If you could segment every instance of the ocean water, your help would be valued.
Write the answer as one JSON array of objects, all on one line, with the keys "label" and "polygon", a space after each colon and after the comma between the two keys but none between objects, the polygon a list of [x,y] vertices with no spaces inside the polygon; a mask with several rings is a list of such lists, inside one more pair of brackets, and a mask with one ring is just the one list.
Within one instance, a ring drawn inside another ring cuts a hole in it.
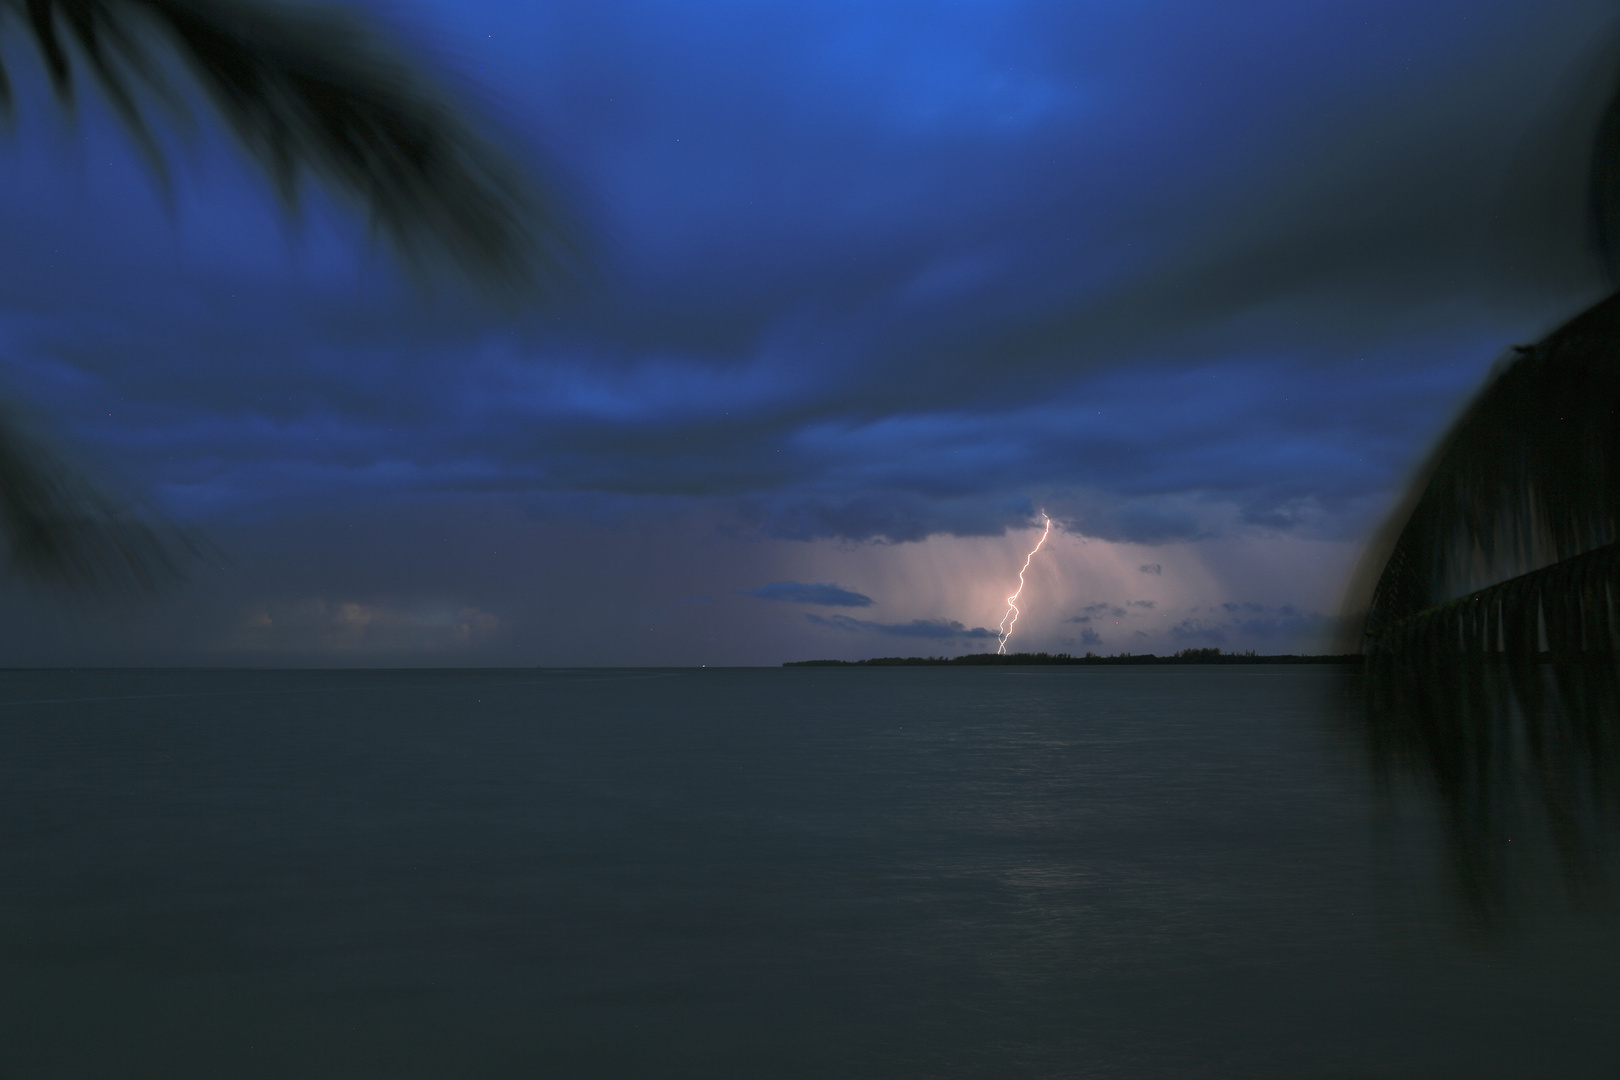
[{"label": "ocean water", "polygon": [[0,1077],[1597,1077],[1620,1073],[1620,927],[1598,889],[1578,911],[1549,903],[1483,931],[1449,892],[1446,844],[1421,788],[1381,794],[1358,762],[1353,676],[1330,668],[1085,668],[337,672],[60,671],[0,673]]}]

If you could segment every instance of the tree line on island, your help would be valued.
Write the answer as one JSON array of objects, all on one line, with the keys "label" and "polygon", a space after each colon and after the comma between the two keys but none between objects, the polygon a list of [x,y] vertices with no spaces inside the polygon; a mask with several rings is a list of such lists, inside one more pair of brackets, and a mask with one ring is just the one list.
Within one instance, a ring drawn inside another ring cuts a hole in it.
[{"label": "tree line on island", "polygon": [[1121,653],[1104,657],[1090,651],[1079,657],[1066,653],[980,653],[949,657],[882,657],[851,661],[830,659],[784,662],[783,667],[884,666],[1064,666],[1228,664],[1355,664],[1362,660],[1361,654],[1303,655],[1295,654],[1261,655],[1252,650],[1232,654],[1212,647],[1183,649],[1171,655]]}]

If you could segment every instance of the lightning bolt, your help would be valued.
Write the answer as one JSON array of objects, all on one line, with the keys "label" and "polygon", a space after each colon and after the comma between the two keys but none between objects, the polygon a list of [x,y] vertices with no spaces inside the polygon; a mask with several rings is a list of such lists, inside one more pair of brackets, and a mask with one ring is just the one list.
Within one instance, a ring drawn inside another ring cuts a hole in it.
[{"label": "lightning bolt", "polygon": [[1052,524],[1051,519],[1043,513],[1045,520],[1045,527],[1040,538],[1035,546],[1026,557],[1026,561],[1019,573],[1019,585],[1015,593],[1007,598],[1008,609],[998,626],[999,639],[998,654],[1005,654],[1005,644],[1012,634],[1020,613],[1017,603],[1025,583],[1025,575],[1034,556],[1044,543],[1051,530]]}]

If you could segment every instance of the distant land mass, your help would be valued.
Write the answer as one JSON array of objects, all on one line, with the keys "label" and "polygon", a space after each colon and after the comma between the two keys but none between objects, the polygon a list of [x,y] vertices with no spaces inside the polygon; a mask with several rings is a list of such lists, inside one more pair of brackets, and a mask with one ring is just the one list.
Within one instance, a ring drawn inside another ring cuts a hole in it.
[{"label": "distant land mass", "polygon": [[813,660],[784,662],[783,666],[822,667],[827,666],[1069,666],[1227,664],[1360,664],[1363,659],[1361,654],[1300,655],[1296,654],[1261,655],[1254,652],[1226,653],[1218,648],[1184,649],[1170,656],[1123,653],[1105,657],[1090,653],[1079,657],[1066,653],[1049,653],[1045,652],[1004,654],[982,653],[950,657],[883,657],[851,661],[839,660]]}]

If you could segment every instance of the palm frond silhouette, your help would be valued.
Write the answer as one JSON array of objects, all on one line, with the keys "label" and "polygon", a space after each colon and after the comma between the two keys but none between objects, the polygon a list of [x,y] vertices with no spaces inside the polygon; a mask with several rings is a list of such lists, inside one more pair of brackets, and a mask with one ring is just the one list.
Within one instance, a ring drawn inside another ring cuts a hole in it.
[{"label": "palm frond silhouette", "polygon": [[[1498,362],[1486,384],[1441,438],[1362,558],[1347,594],[1344,651],[1392,652],[1430,649],[1527,655],[1604,652],[1620,649],[1620,308],[1620,293],[1615,293],[1572,318],[1532,345],[1515,346]],[[1620,87],[1611,92],[1592,144],[1588,182],[1588,239],[1611,286],[1620,279]]]},{"label": "palm frond silhouette", "polygon": [[[258,0],[0,0],[0,25],[20,26],[41,59],[57,96],[71,107],[80,82],[93,82],[159,172],[165,158],[142,103],[183,109],[189,92],[199,90],[292,210],[306,177],[358,203],[406,264],[423,272],[448,267],[488,294],[523,297],[574,278],[584,263],[580,232],[556,193],[501,148],[437,81],[426,76],[368,20],[352,12]],[[14,415],[0,412],[0,533],[9,544],[14,568],[26,577],[92,593],[150,584],[171,576],[176,564],[167,531],[132,511],[71,466]],[[0,109],[11,110],[14,83],[0,58]]]},{"label": "palm frond silhouette", "polygon": [[[1556,865],[1567,898],[1584,907],[1612,889],[1620,796],[1620,462],[1620,293],[1612,293],[1532,344],[1512,347],[1432,451],[1368,548],[1350,586],[1341,650],[1366,652],[1363,737],[1385,798],[1397,773],[1419,776],[1438,813],[1459,896],[1475,929],[1499,927],[1527,897],[1545,897],[1549,883],[1539,869]],[[1586,236],[1611,287],[1620,277],[1620,91],[1612,83],[1590,146]]]}]

